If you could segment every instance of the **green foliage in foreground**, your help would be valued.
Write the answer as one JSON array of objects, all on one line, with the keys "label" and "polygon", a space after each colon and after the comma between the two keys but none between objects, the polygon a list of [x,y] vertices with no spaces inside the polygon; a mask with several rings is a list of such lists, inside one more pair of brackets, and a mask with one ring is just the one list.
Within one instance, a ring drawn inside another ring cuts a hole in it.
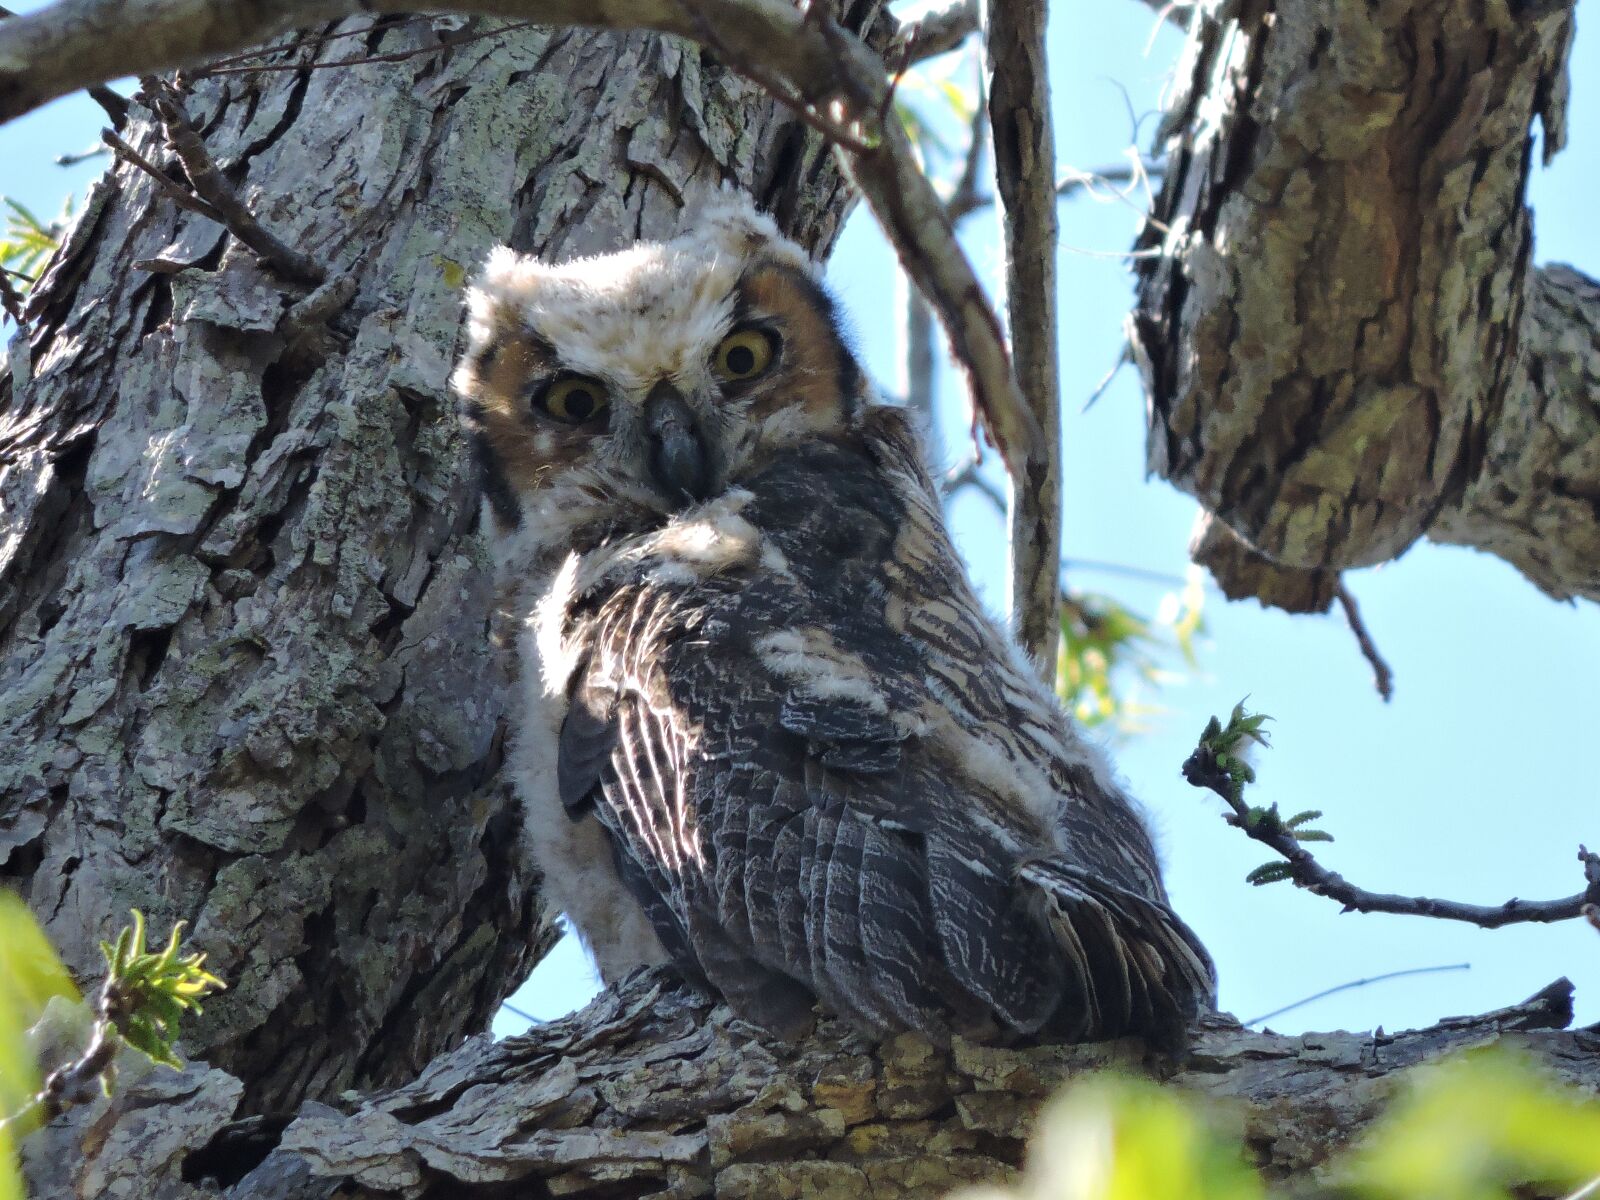
[{"label": "green foliage in foreground", "polygon": [[[204,953],[178,954],[185,923],[177,921],[164,948],[153,952],[146,947],[144,916],[138,910],[132,910],[133,924],[123,929],[114,944],[101,942],[108,973],[103,995],[114,996],[113,1017],[123,1040],[154,1062],[180,1070],[184,1065],[173,1050],[179,1023],[185,1011],[200,1012],[199,1000],[210,992],[225,987],[221,980],[203,969]],[[104,1076],[108,1095],[110,1079]]]},{"label": "green foliage in foreground", "polygon": [[[1491,1049],[1471,1052],[1408,1072],[1396,1102],[1359,1145],[1327,1168],[1316,1187],[1296,1179],[1293,1195],[1320,1194],[1364,1200],[1505,1200],[1533,1196],[1570,1196],[1600,1178],[1600,1100],[1556,1083],[1514,1053]],[[1144,1080],[1105,1075],[1073,1084],[1041,1114],[1025,1176],[1015,1189],[985,1188],[959,1193],[959,1200],[1264,1200],[1275,1195],[1248,1162],[1237,1130],[1226,1127],[1217,1105]]]},{"label": "green foliage in foreground", "polygon": [[12,198],[0,196],[0,205],[4,205],[4,229],[0,233],[0,268],[9,271],[15,289],[24,295],[57,247],[62,234],[72,219],[73,200],[70,194],[65,200],[62,211],[55,219],[47,223],[40,220],[31,210]]},{"label": "green foliage in foreground", "polygon": [[[109,1095],[115,1077],[114,1062],[119,1045],[131,1046],[153,1062],[175,1068],[182,1067],[173,1047],[184,1012],[199,1011],[199,999],[225,985],[203,968],[204,954],[179,954],[184,923],[176,923],[165,946],[158,950],[148,948],[143,914],[134,909],[132,925],[122,929],[114,943],[101,943],[108,971],[96,1003],[96,1025],[89,1049],[41,1087],[39,1068],[26,1035],[53,998],[61,997],[75,1003],[81,998],[69,974],[26,906],[15,895],[0,889],[0,1200],[24,1200],[14,1141],[39,1120],[78,1098],[74,1093],[95,1082]],[[64,1094],[57,1094],[52,1084],[65,1084]]]},{"label": "green foliage in foreground", "polygon": [[1204,586],[1198,570],[1193,570],[1182,588],[1166,594],[1153,621],[1135,612],[1111,596],[1075,590],[1064,596],[1059,611],[1061,636],[1056,663],[1056,688],[1063,705],[1086,727],[1104,726],[1120,736],[1144,731],[1160,707],[1141,699],[1141,692],[1153,692],[1177,677],[1168,665],[1175,650],[1188,670],[1197,667],[1196,641],[1204,632]]},{"label": "green foliage in foreground", "polygon": [[[21,899],[0,888],[0,1117],[26,1110],[40,1086],[38,1070],[24,1032],[39,1018],[50,999],[59,996],[76,1001],[79,993],[59,958]],[[0,1119],[0,1200],[22,1200],[22,1187],[17,1169],[12,1125]]]}]

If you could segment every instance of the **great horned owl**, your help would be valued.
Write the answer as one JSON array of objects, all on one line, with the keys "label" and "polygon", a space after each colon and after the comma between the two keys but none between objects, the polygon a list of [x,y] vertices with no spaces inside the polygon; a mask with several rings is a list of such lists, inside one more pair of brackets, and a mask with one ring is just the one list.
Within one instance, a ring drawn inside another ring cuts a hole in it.
[{"label": "great horned owl", "polygon": [[869,1029],[1093,1039],[1135,1032],[1170,1038],[1214,991],[1204,948],[1168,907],[1148,832],[1100,754],[1071,723],[1014,643],[984,613],[962,570],[905,412],[877,402],[843,335],[815,263],[746,200],[722,194],[677,239],[555,265],[496,250],[470,293],[470,344],[454,379],[477,443],[498,556],[524,620],[524,702],[511,759],[547,900],[567,912],[610,983],[642,964],[669,962],[757,1025],[791,1036],[811,1021],[813,1000]]}]

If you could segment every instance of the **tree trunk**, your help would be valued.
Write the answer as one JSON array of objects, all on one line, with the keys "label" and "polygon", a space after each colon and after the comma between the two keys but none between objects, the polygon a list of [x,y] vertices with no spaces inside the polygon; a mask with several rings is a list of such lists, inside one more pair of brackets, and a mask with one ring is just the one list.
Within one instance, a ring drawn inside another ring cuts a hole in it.
[{"label": "tree trunk", "polygon": [[[1445,1052],[1494,1041],[1526,1051],[1567,1082],[1600,1089],[1600,1042],[1595,1031],[1558,1031],[1571,1018],[1570,985],[1561,980],[1523,1005],[1410,1033],[1278,1035],[1246,1031],[1224,1016],[1200,1023],[1191,1054],[1182,1066],[1148,1060],[1138,1042],[1005,1049],[957,1042],[946,1052],[909,1033],[874,1045],[829,1020],[794,1047],[761,1043],[724,1008],[709,1006],[658,973],[644,973],[568,1018],[501,1043],[483,1034],[436,1061],[415,1083],[336,1108],[310,1103],[288,1127],[227,1122],[230,1077],[203,1066],[152,1074],[125,1090],[121,1110],[59,1123],[28,1146],[35,1200],[68,1200],[128,1186],[130,1195],[188,1200],[225,1195],[232,1200],[362,1200],[530,1197],[718,1197],[724,1200],[882,1200],[940,1196],[961,1183],[1005,1180],[1020,1161],[1033,1116],[1045,1097],[1074,1075],[1092,1069],[1154,1070],[1171,1084],[1238,1113],[1249,1154],[1268,1180],[1308,1182],[1314,1171],[1361,1134],[1395,1092],[1395,1073]],[[140,1117],[156,1104],[158,1137]]]},{"label": "tree trunk", "polygon": [[1600,288],[1568,267],[1532,268],[1530,215],[1524,205],[1534,118],[1543,124],[1546,158],[1563,145],[1571,3],[1504,4],[1499,0],[1402,0],[1330,5],[1312,0],[1213,0],[1200,6],[1180,78],[1187,86],[1167,114],[1165,185],[1140,245],[1163,252],[1142,262],[1133,340],[1150,399],[1149,466],[1197,498],[1214,517],[1197,550],[1229,596],[1254,595],[1292,609],[1326,609],[1338,570],[1390,560],[1421,536],[1474,546],[1505,558],[1552,597],[1600,596]]},{"label": "tree trunk", "polygon": [[[685,195],[731,182],[751,191],[805,244],[827,248],[847,199],[821,138],[693,45],[653,35],[500,27],[497,21],[390,18],[349,23],[335,40],[289,39],[270,53],[192,74],[186,104],[215,161],[266,229],[328,269],[317,292],[279,278],[216,223],[179,208],[144,172],[124,163],[102,178],[30,305],[31,327],[13,340],[0,403],[0,881],[20,888],[75,972],[97,973],[97,946],[139,906],[158,929],[181,917],[230,986],[186,1032],[186,1051],[241,1080],[240,1113],[291,1114],[302,1101],[402,1081],[487,1020],[555,937],[515,846],[520,813],[499,776],[508,665],[490,644],[491,588],[476,530],[477,498],[447,381],[457,349],[463,282],[495,242],[568,256],[674,230]],[[182,177],[143,107],[123,135],[146,158]],[[847,20],[858,29],[876,14],[876,0],[859,0]],[[401,58],[321,69],[374,54]]]}]

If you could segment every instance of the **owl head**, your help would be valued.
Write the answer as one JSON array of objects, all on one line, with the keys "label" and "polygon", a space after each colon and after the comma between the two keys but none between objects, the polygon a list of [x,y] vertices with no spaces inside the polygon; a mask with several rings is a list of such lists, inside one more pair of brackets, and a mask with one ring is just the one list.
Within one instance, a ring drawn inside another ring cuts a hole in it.
[{"label": "owl head", "polygon": [[646,527],[725,492],[780,450],[807,440],[847,434],[859,418],[867,385],[840,331],[834,306],[808,256],[740,193],[723,191],[690,212],[679,235],[667,242],[642,242],[616,253],[553,264],[500,247],[491,254],[469,297],[469,345],[453,379],[476,443],[489,515],[501,536],[536,525],[543,540],[581,541],[583,535]]}]

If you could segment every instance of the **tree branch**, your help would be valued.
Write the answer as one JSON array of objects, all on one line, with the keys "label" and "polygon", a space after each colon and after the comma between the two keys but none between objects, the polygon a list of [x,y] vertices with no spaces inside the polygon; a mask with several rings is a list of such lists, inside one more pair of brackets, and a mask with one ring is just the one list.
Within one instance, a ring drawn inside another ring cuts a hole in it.
[{"label": "tree branch", "polygon": [[[194,1067],[183,1077],[149,1077],[115,1114],[88,1107],[64,1118],[26,1149],[33,1200],[60,1200],[96,1192],[87,1181],[128,1180],[127,1194],[161,1194],[166,1181],[249,1171],[227,1190],[230,1200],[310,1200],[336,1191],[351,1200],[401,1196],[470,1199],[524,1192],[578,1197],[643,1196],[753,1200],[799,1195],[939,1196],[962,1183],[1002,1181],[1019,1162],[1035,1115],[1049,1094],[1076,1075],[1105,1067],[1156,1072],[1175,1088],[1240,1111],[1261,1170],[1271,1178],[1308,1178],[1380,1114],[1396,1073],[1457,1049],[1494,1042],[1514,1045],[1566,1080],[1593,1089],[1600,1080],[1591,1034],[1559,1031],[1571,1020],[1571,985],[1560,980],[1523,1004],[1398,1035],[1337,1033],[1287,1037],[1245,1030],[1224,1014],[1199,1021],[1184,1065],[1153,1059],[1134,1041],[1078,1046],[990,1047],[962,1041],[942,1050],[911,1034],[874,1042],[827,1018],[798,1044],[776,1045],[757,1040],[728,1013],[651,971],[602,994],[587,1009],[503,1042],[480,1035],[432,1063],[416,1082],[335,1108],[308,1105],[286,1129],[227,1118],[228,1076]],[[164,1125],[183,1136],[141,1137],[157,1085]]]},{"label": "tree branch", "polygon": [[214,211],[217,219],[242,242],[256,252],[264,262],[288,279],[314,286],[321,284],[327,277],[326,269],[305,254],[292,248],[265,228],[237,195],[231,184],[222,176],[191,120],[176,89],[154,76],[143,78],[141,95],[160,119],[168,144],[177,155],[194,190]]},{"label": "tree branch", "polygon": [[[1150,399],[1149,467],[1192,494],[1270,562],[1296,572],[1334,572],[1390,560],[1421,536],[1474,545],[1507,558],[1551,595],[1600,597],[1600,514],[1589,499],[1600,489],[1600,469],[1589,447],[1600,434],[1600,289],[1565,267],[1531,271],[1531,220],[1524,204],[1534,120],[1543,124],[1546,159],[1563,144],[1572,6],[1549,3],[1506,25],[1488,0],[1443,5],[1420,0],[1360,12],[1304,0],[1278,0],[1242,8],[1209,0],[1199,8],[1187,82],[1168,111],[1161,143],[1169,167],[1153,220],[1138,245],[1159,254],[1142,262],[1132,341]],[[1217,579],[1229,594],[1249,590],[1260,575]]]},{"label": "tree branch", "polygon": [[1045,0],[986,0],[986,53],[992,145],[1005,253],[1005,298],[1017,379],[1038,435],[1023,444],[1015,461],[1009,461],[1013,484],[1008,507],[1011,604],[1015,634],[1049,678],[1053,678],[1060,632],[1058,606],[1062,519],[1060,485],[1061,437],[1057,352],[1056,285],[1057,218],[1054,140],[1050,116]]},{"label": "tree branch", "polygon": [[1600,856],[1580,844],[1577,857],[1583,867],[1586,888],[1573,896],[1547,901],[1526,901],[1516,897],[1494,907],[1437,899],[1368,892],[1321,865],[1302,843],[1312,835],[1298,829],[1306,818],[1314,819],[1322,815],[1314,811],[1287,820],[1281,817],[1275,804],[1265,809],[1244,803],[1243,788],[1254,776],[1234,750],[1241,741],[1241,721],[1259,720],[1244,715],[1238,707],[1229,726],[1219,729],[1215,718],[1181,770],[1190,785],[1214,791],[1231,809],[1225,820],[1273,851],[1283,860],[1281,867],[1252,880],[1264,884],[1286,877],[1300,887],[1340,902],[1346,911],[1421,916],[1473,924],[1483,928],[1496,928],[1515,923],[1549,923],[1584,917],[1586,907],[1600,904]]},{"label": "tree branch", "polygon": [[1357,641],[1363,655],[1373,670],[1375,688],[1384,702],[1391,702],[1393,695],[1393,672],[1381,654],[1364,622],[1355,598],[1341,579],[1337,586],[1335,595],[1345,615],[1348,624]]},{"label": "tree branch", "polygon": [[885,57],[889,62],[899,59],[913,64],[955,49],[979,28],[978,0],[954,0],[943,8],[931,10],[917,20],[902,27]]}]

